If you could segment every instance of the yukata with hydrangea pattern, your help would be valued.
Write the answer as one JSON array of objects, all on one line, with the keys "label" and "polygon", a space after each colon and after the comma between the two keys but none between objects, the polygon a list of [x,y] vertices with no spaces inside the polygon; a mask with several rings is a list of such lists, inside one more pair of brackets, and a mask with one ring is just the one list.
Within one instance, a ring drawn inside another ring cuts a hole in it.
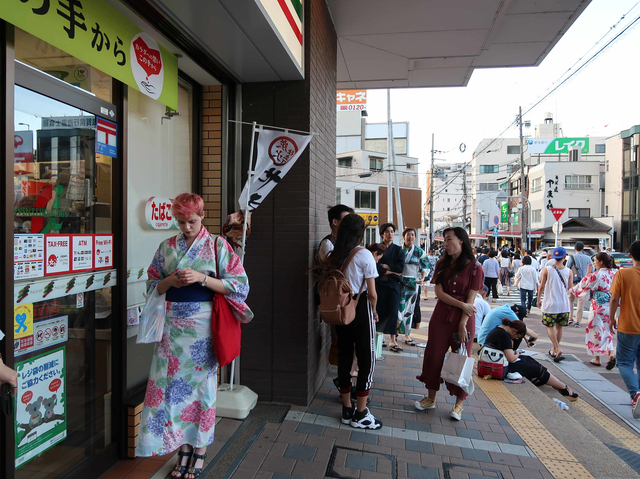
[{"label": "yukata with hydrangea pattern", "polygon": [[608,355],[609,351],[613,350],[613,337],[610,331],[610,290],[616,270],[614,269],[602,268],[584,277],[578,285],[573,288],[573,294],[584,299],[589,299],[590,294],[593,293],[587,326],[585,330],[586,336],[585,341],[588,353],[593,356],[599,356]]},{"label": "yukata with hydrangea pattern", "polygon": [[[141,425],[137,445],[137,455],[142,457],[169,454],[185,443],[197,448],[205,447],[213,442],[216,413],[217,361],[212,345],[211,319],[212,315],[212,301],[176,302],[167,301],[165,322],[162,340],[155,346],[141,420]],[[221,237],[213,236],[203,227],[189,249],[182,233],[161,243],[148,270],[147,293],[151,293],[160,281],[178,270],[189,268],[207,275],[220,278],[229,294],[225,296],[236,319],[244,323],[249,322],[254,315],[244,302],[249,292],[248,280],[241,262],[228,243]]]}]

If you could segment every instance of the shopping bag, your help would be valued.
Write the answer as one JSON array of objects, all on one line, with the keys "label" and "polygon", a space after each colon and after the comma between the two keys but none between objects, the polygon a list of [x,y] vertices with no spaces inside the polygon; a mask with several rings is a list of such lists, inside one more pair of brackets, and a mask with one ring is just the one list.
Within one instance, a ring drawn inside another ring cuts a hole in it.
[{"label": "shopping bag", "polygon": [[441,378],[448,383],[456,385],[460,387],[467,393],[472,394],[474,387],[472,376],[474,363],[475,360],[467,355],[466,347],[462,345],[458,352],[448,352],[441,373]]},{"label": "shopping bag", "polygon": [[497,283],[497,291],[498,295],[502,295],[503,293],[503,289],[502,284],[499,280]]},{"label": "shopping bag", "polygon": [[384,334],[380,332],[376,332],[376,345],[375,343],[376,349],[376,359],[381,359],[382,357],[382,350],[383,338]]},{"label": "shopping bag", "polygon": [[139,329],[136,341],[138,343],[152,343],[161,341],[163,333],[166,313],[166,302],[165,300],[166,294],[159,295],[155,287],[151,294],[147,296],[147,301],[139,319]]}]

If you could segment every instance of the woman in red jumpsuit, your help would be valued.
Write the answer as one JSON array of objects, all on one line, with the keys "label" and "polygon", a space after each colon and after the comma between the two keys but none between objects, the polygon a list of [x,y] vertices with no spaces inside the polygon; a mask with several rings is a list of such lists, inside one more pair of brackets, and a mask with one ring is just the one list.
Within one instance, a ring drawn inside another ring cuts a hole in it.
[{"label": "woman in red jumpsuit", "polygon": [[[422,373],[416,378],[423,382],[428,390],[428,395],[420,401],[415,401],[415,407],[419,410],[434,409],[436,396],[442,381],[440,377],[445,355],[450,347],[454,351],[459,350],[461,340],[465,345],[470,357],[473,342],[468,338],[473,338],[475,330],[474,301],[477,292],[483,287],[484,275],[482,266],[475,260],[467,233],[462,227],[444,229],[445,252],[436,265],[433,280],[438,301],[431,317],[428,332],[428,340],[425,352]],[[450,416],[457,420],[461,420],[463,400],[469,395],[456,385],[446,383],[447,388],[457,399]]]}]

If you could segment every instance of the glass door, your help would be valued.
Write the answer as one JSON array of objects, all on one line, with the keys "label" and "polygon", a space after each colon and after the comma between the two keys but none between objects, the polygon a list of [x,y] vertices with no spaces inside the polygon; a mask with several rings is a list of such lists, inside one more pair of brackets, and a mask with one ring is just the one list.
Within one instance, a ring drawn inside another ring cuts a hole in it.
[{"label": "glass door", "polygon": [[71,477],[111,444],[112,310],[112,289],[116,284],[113,255],[112,180],[111,167],[116,155],[117,125],[106,118],[114,116],[114,105],[90,108],[84,106],[100,100],[37,72],[25,72],[26,67],[17,64],[14,106],[14,217],[9,219],[14,225],[14,301],[13,336],[15,368],[19,373],[15,407],[15,479]]}]

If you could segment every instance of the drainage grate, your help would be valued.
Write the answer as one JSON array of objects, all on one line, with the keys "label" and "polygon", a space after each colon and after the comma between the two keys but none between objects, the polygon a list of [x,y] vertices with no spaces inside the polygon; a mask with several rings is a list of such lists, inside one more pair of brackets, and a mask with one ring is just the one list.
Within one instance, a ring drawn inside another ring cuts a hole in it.
[{"label": "drainage grate", "polygon": [[617,455],[637,473],[640,474],[640,454],[626,449],[611,445],[605,445]]},{"label": "drainage grate", "polygon": [[397,479],[397,461],[394,455],[385,454],[345,447],[337,446],[333,446],[332,452],[327,467],[325,475],[329,477],[341,479],[357,479],[349,475],[350,471],[355,469],[360,471],[359,477],[366,477],[366,471],[382,473],[391,479]]},{"label": "drainage grate", "polygon": [[452,479],[452,473],[454,478],[464,477],[465,473],[470,478],[478,479],[483,478],[488,478],[503,479],[501,471],[497,470],[488,469],[465,466],[449,463],[443,463],[444,475],[445,479]]}]

